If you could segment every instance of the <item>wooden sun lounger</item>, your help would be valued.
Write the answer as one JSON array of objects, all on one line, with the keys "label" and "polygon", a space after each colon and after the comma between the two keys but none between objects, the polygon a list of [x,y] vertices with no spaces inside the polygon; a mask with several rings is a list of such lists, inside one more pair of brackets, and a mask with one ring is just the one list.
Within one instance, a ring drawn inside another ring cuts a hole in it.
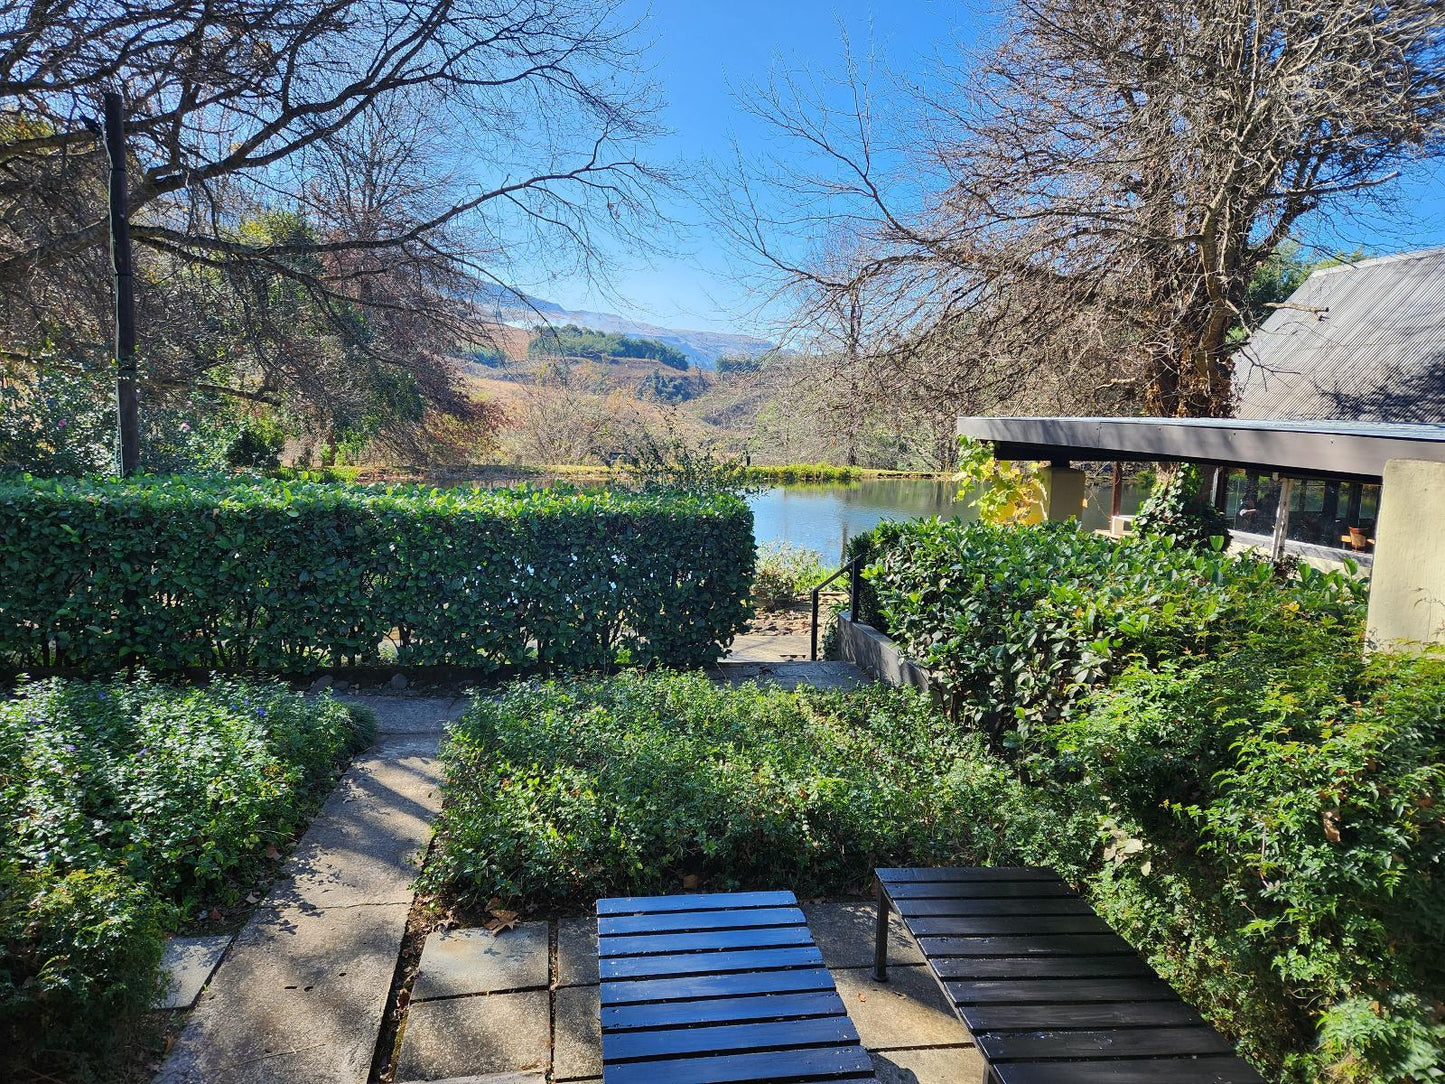
[{"label": "wooden sun lounger", "polygon": [[888,868],[875,870],[878,901],[875,978],[886,982],[888,911],[896,909],[919,944],[934,975],[987,1062],[986,1084],[1263,1084],[1259,1073],[1234,1054],[1233,1047],[1188,1005],[1051,870],[1040,868]]},{"label": "wooden sun lounger", "polygon": [[604,1084],[722,1084],[732,1082],[872,1081],[873,1068],[790,891],[757,892],[604,899],[597,902],[603,1069]]}]

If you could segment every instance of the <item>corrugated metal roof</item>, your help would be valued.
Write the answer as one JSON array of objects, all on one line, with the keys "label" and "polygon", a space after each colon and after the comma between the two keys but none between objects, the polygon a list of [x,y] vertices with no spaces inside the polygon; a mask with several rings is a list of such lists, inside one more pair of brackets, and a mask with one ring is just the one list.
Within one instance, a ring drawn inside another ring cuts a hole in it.
[{"label": "corrugated metal roof", "polygon": [[1283,307],[1275,311],[1237,356],[1235,366],[1238,419],[1349,419],[1433,423],[1445,420],[1445,247],[1372,259],[1313,272]]}]

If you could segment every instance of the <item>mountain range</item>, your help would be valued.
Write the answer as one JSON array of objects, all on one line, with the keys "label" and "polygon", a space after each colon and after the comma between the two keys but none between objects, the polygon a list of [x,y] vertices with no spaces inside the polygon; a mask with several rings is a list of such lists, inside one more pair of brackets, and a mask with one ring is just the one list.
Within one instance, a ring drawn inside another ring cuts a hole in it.
[{"label": "mountain range", "polygon": [[728,355],[751,357],[774,349],[774,344],[763,339],[743,334],[672,328],[631,319],[614,313],[567,309],[557,303],[508,290],[494,285],[481,285],[476,291],[474,302],[490,318],[507,325],[530,328],[545,321],[557,325],[571,324],[611,333],[657,340],[682,351],[693,364],[710,369],[719,357]]}]

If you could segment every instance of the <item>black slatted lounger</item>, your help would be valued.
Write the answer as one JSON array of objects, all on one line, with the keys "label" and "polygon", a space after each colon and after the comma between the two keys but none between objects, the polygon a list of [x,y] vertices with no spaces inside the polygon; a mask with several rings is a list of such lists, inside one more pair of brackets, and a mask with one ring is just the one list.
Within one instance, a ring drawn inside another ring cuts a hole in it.
[{"label": "black slatted lounger", "polygon": [[1049,868],[889,868],[876,870],[879,909],[874,977],[886,982],[887,913],[890,906],[901,915],[923,952],[934,975],[988,1063],[985,1084],[1262,1084],[1262,1078],[1188,1005]]},{"label": "black slatted lounger", "polygon": [[723,1084],[729,1082],[873,1081],[871,1064],[790,891],[759,892],[603,899],[597,902],[602,1043],[604,1084]]}]

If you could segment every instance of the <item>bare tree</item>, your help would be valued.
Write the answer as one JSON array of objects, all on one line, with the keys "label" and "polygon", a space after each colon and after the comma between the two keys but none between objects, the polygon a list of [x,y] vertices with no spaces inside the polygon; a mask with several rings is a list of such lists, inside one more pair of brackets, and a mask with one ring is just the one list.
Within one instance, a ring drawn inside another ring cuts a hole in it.
[{"label": "bare tree", "polygon": [[961,72],[948,93],[922,97],[922,115],[893,146],[877,139],[871,83],[851,65],[840,93],[820,94],[810,82],[784,79],[760,92],[754,109],[813,152],[815,171],[741,168],[732,178],[734,233],[786,283],[819,282],[814,270],[787,257],[786,235],[831,230],[844,220],[867,238],[872,256],[854,266],[852,276],[891,298],[901,344],[938,335],[970,346],[968,364],[978,374],[1053,370],[1083,398],[1166,415],[1216,415],[1230,410],[1232,329],[1242,318],[1253,273],[1310,215],[1347,213],[1362,200],[1382,200],[1401,166],[1445,147],[1445,9],[1435,0],[1403,0],[1382,5],[1326,0],[1017,0],[999,46]]},{"label": "bare tree", "polygon": [[[318,383],[335,391],[334,375],[364,365],[414,386],[429,403],[466,414],[464,398],[436,359],[475,332],[467,326],[469,292],[477,280],[504,287],[535,260],[560,271],[600,272],[600,230],[637,240],[639,225],[652,217],[648,186],[667,179],[640,159],[637,147],[651,134],[655,95],[640,73],[633,25],[618,17],[616,0],[34,0],[0,5],[0,332],[19,350],[58,341],[78,356],[105,357],[103,153],[88,126],[103,88],[124,91],[134,175],[131,194],[149,363],[162,382],[193,380],[202,369],[226,392],[267,401]],[[285,281],[336,339],[329,368],[256,306]],[[245,335],[252,365],[215,364],[217,336],[228,348]],[[275,214],[296,215],[296,229],[256,228]]]}]

